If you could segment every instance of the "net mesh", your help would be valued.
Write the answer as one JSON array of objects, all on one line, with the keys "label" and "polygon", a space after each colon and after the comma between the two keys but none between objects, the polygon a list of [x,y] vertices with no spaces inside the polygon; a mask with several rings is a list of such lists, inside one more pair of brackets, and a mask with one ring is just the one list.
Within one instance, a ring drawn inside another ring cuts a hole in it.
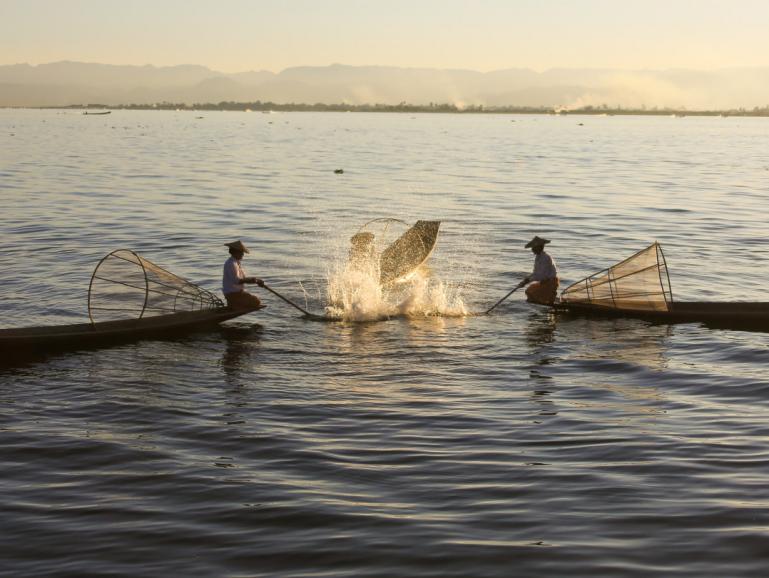
[{"label": "net mesh", "polygon": [[110,253],[99,263],[92,276],[88,300],[89,316],[92,322],[112,321],[127,319],[136,319],[185,311],[207,310],[223,306],[222,301],[214,294],[158,266],[130,250],[123,249]]},{"label": "net mesh", "polygon": [[391,283],[408,275],[428,259],[435,245],[441,221],[424,221],[420,220],[383,251],[380,258],[380,283],[384,285]]},{"label": "net mesh", "polygon": [[672,295],[667,268],[661,246],[657,242],[618,264],[575,283],[564,290],[561,295],[561,301],[567,303],[584,303],[611,308],[650,311],[668,311],[672,302]]}]

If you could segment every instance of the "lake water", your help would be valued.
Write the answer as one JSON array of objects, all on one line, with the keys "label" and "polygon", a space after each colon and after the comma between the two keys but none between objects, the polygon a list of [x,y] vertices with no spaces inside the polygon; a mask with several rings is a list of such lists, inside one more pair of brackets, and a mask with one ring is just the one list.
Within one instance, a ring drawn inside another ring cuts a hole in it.
[{"label": "lake water", "polygon": [[[769,334],[713,330],[697,325],[658,326],[639,321],[564,318],[513,295],[489,317],[397,316],[382,322],[312,323],[265,291],[255,289],[269,307],[213,330],[174,340],[146,341],[9,363],[0,369],[0,574],[11,576],[323,576],[373,577],[646,576],[764,576],[769,568]],[[0,308],[3,327],[81,322],[87,319],[86,297],[92,269],[103,255],[125,247],[209,289],[218,290],[226,242],[240,238],[252,249],[244,268],[313,311],[324,310],[327,284],[353,233],[371,218],[441,219],[441,233],[429,266],[443,296],[476,313],[496,302],[532,268],[532,254],[522,246],[535,234],[549,238],[564,286],[659,241],[665,250],[675,299],[766,300],[769,264],[766,224],[769,209],[769,119],[727,118],[114,111],[110,116],[85,116],[76,111],[0,110]]]}]

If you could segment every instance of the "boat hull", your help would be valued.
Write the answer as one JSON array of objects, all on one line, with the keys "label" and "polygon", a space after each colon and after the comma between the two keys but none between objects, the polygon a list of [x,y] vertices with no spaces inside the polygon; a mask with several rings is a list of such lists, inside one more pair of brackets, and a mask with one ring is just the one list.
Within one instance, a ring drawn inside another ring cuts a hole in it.
[{"label": "boat hull", "polygon": [[769,332],[769,302],[674,302],[669,311],[652,311],[610,308],[586,303],[559,302],[554,305],[557,312],[586,316],[609,317],[626,317],[643,319],[658,323],[700,323],[710,327],[740,330],[765,331]]},{"label": "boat hull", "polygon": [[234,310],[227,307],[222,307],[210,310],[183,312],[137,319],[55,326],[0,329],[0,355],[5,358],[19,351],[38,353],[45,353],[51,350],[74,349],[112,344],[116,342],[173,335],[215,325],[227,320],[249,313],[255,310]]}]

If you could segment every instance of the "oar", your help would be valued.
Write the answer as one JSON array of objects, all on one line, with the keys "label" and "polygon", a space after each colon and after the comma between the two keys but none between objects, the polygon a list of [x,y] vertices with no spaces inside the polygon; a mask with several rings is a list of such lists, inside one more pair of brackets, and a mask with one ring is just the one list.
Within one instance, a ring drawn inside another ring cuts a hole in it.
[{"label": "oar", "polygon": [[524,285],[523,283],[519,283],[517,286],[508,293],[501,299],[485,312],[485,314],[488,314],[499,305],[507,299],[507,298]]},{"label": "oar", "polygon": [[309,312],[294,302],[287,298],[282,295],[268,286],[264,282],[260,286],[265,289],[272,293],[279,298],[300,311],[306,316],[310,318],[317,319],[322,319],[323,317]]}]

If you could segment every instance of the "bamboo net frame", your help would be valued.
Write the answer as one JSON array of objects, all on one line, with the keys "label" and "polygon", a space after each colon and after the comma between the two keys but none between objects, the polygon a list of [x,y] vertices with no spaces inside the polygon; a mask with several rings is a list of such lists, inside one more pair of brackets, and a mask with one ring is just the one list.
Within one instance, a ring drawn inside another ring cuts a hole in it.
[{"label": "bamboo net frame", "polygon": [[625,260],[573,284],[565,289],[561,294],[561,302],[587,304],[610,308],[643,311],[670,311],[673,302],[673,298],[668,269],[661,246],[656,242]]},{"label": "bamboo net frame", "polygon": [[166,270],[128,249],[120,249],[110,253],[101,260],[95,269],[90,282],[88,294],[88,312],[91,323],[129,319],[137,319],[180,312],[209,310],[224,306],[223,302],[214,294]]}]

